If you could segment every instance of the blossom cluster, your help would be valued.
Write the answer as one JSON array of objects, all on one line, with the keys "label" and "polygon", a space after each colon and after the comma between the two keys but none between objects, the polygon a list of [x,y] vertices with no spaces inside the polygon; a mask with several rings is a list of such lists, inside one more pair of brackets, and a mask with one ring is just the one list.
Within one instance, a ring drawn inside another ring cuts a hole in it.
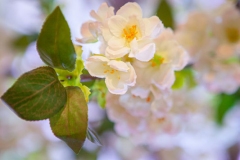
[{"label": "blossom cluster", "polygon": [[[188,61],[188,56],[185,50],[178,43],[175,39],[172,30],[164,27],[161,21],[156,15],[149,18],[144,18],[140,6],[136,3],[128,3],[123,6],[114,14],[114,9],[105,3],[103,3],[99,8],[97,12],[91,10],[91,15],[94,19],[94,21],[88,21],[82,25],[81,31],[83,38],[76,40],[81,43],[91,43],[99,41],[101,45],[99,54],[95,54],[91,56],[86,60],[85,65],[86,68],[93,77],[105,78],[105,83],[110,93],[122,95],[126,93],[129,87],[138,86],[144,89],[157,88],[160,90],[166,89],[170,89],[175,80],[174,71],[180,70],[184,68]],[[148,97],[149,93],[143,95]]]},{"label": "blossom cluster", "polygon": [[164,27],[161,21],[156,15],[149,18],[143,18],[140,6],[136,3],[128,3],[123,6],[114,14],[112,7],[108,7],[104,2],[96,12],[92,10],[91,15],[96,21],[89,21],[83,24],[81,30],[83,38],[77,40],[82,43],[100,42],[100,54],[91,55],[85,62],[85,66],[89,73],[93,76],[101,78],[105,78],[105,82],[109,92],[106,98],[106,107],[109,118],[116,123],[115,128],[118,133],[123,136],[141,137],[143,145],[147,142],[151,136],[156,135],[156,138],[161,133],[174,133],[179,131],[180,116],[174,113],[173,108],[172,87],[176,78],[175,71],[180,71],[187,65],[189,58],[187,53],[183,47],[178,43],[172,30]]},{"label": "blossom cluster", "polygon": [[237,90],[240,85],[240,65],[239,60],[240,50],[240,24],[239,26],[240,15],[239,11],[232,2],[227,2],[220,6],[221,7],[216,8],[210,12],[202,11],[196,11],[190,15],[185,23],[177,29],[177,38],[182,45],[187,49],[189,54],[191,58],[191,62],[194,68],[197,72],[199,77],[199,82],[204,84],[209,91],[217,93],[223,92],[228,93],[233,93]]},{"label": "blossom cluster", "polygon": [[[93,77],[105,78],[105,82],[109,92],[106,97],[106,109],[109,119],[115,123],[115,131],[120,135],[126,137],[130,137],[135,144],[144,144],[153,149],[177,147],[184,149],[189,150],[188,145],[184,144],[185,136],[189,136],[198,132],[200,138],[202,133],[211,130],[211,134],[215,135],[217,127],[213,122],[214,112],[213,114],[212,103],[214,96],[209,91],[232,93],[237,90],[240,84],[240,71],[238,58],[239,50],[240,34],[237,20],[240,15],[233,5],[228,4],[217,9],[210,13],[201,12],[192,14],[184,25],[177,28],[177,33],[175,34],[172,29],[164,27],[161,21],[156,15],[149,18],[144,18],[140,6],[136,3],[128,3],[123,6],[114,14],[114,9],[103,2],[97,12],[92,11],[91,15],[94,19],[83,24],[81,30],[83,38],[76,40],[81,43],[100,43],[99,53],[95,53],[88,58],[85,63],[86,68]],[[195,85],[193,89],[191,83],[192,79],[186,80],[191,72],[183,73],[189,68],[194,71],[193,76]],[[178,83],[184,83],[179,87],[174,87]],[[221,141],[220,135],[215,141]],[[196,142],[204,146],[205,142]],[[209,135],[208,139],[214,138]],[[231,130],[231,126],[227,129]],[[220,130],[218,134],[222,134]]]}]

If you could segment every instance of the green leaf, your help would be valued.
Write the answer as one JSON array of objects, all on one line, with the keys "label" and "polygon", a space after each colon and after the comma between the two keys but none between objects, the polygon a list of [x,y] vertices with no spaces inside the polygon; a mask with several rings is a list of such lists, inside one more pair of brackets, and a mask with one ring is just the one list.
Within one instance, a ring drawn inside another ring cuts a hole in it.
[{"label": "green leaf", "polygon": [[72,71],[75,69],[76,55],[71,39],[70,30],[68,25],[59,7],[57,7],[47,18],[42,28],[41,32],[37,41],[37,49],[42,60],[48,65],[54,68],[62,69],[70,71]]},{"label": "green leaf", "polygon": [[102,144],[97,134],[89,128],[88,128],[87,132],[87,136],[88,140],[92,141],[91,142],[101,146]]},{"label": "green leaf", "polygon": [[227,94],[223,93],[218,96],[217,98],[219,102],[217,105],[216,112],[216,119],[218,124],[223,124],[223,119],[224,121],[225,116],[229,110],[231,110],[239,100],[240,94],[240,90],[239,90],[233,94]]},{"label": "green leaf", "polygon": [[163,23],[165,27],[169,27],[173,29],[174,29],[175,25],[174,23],[174,19],[171,7],[166,0],[161,0],[160,4],[159,5],[157,10],[157,14],[156,14],[160,19]]},{"label": "green leaf", "polygon": [[67,100],[67,97],[65,89],[59,81],[57,76],[55,70],[50,67],[40,67],[24,74],[20,77],[12,87],[2,96],[2,100],[6,102],[14,111],[18,116],[26,120],[41,120],[46,119],[52,116],[61,110],[64,106]]},{"label": "green leaf", "polygon": [[66,142],[69,147],[76,153],[80,153],[79,152],[85,140],[87,135],[88,119],[88,110],[86,101],[82,92],[78,87],[74,87],[70,86],[71,87],[66,87],[67,95],[67,102],[64,108],[58,113],[52,117],[50,119],[50,123],[52,130],[56,137],[57,137]]}]

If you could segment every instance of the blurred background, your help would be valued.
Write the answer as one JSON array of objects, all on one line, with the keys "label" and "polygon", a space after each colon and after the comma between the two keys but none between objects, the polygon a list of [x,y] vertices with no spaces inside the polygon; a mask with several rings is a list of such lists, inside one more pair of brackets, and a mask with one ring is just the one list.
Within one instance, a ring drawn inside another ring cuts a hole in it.
[{"label": "blurred background", "polygon": [[[49,121],[28,122],[21,119],[16,115],[0,100],[0,160],[179,160],[235,160],[239,159],[239,154],[240,114],[239,109],[234,109],[229,111],[226,116],[227,125],[223,130],[216,127],[212,128],[208,126],[215,126],[214,120],[205,122],[210,124],[192,124],[203,128],[197,129],[181,137],[181,147],[169,147],[170,141],[165,140],[170,137],[162,138],[161,149],[147,148],[143,145],[135,145],[129,139],[119,136],[114,130],[114,123],[109,120],[104,109],[101,109],[95,101],[89,102],[89,124],[99,135],[103,145],[99,147],[87,140],[79,155],[76,155],[65,143],[54,137],[49,126]],[[71,29],[72,39],[74,43],[76,38],[81,37],[80,28],[82,23],[91,19],[89,14],[91,10],[97,10],[102,2],[106,2],[117,10],[123,5],[130,1],[126,0],[28,0],[0,0],[0,96],[14,83],[14,81],[23,73],[38,67],[44,65],[39,56],[36,50],[36,41],[42,25],[47,15],[51,13],[56,6],[60,6]],[[210,11],[224,3],[227,0],[146,0],[130,0],[131,2],[136,1],[142,8],[144,17],[155,15],[161,6],[160,19],[165,19],[166,25],[174,28],[184,23],[187,19],[190,12],[201,10],[206,12]],[[87,57],[87,52],[82,56]],[[171,139],[171,141],[177,141],[177,139]]]}]

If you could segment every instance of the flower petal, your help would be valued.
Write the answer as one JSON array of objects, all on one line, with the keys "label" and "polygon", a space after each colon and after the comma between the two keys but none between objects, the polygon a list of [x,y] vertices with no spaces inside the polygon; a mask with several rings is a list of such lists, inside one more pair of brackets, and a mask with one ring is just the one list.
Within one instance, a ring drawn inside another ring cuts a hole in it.
[{"label": "flower petal", "polygon": [[120,58],[129,53],[130,51],[130,49],[126,47],[116,50],[112,49],[109,47],[107,47],[106,50],[105,54],[107,58],[112,59]]},{"label": "flower petal", "polygon": [[172,29],[170,28],[164,28],[159,36],[155,39],[155,43],[158,45],[156,46],[161,45],[162,42],[171,40],[175,39],[175,37]]},{"label": "flower petal", "polygon": [[93,56],[89,57],[85,63],[85,66],[89,73],[93,76],[101,78],[104,78],[106,74],[104,73],[107,68],[108,68],[107,64],[109,61],[108,59],[102,56]]},{"label": "flower petal", "polygon": [[116,16],[111,17],[108,22],[109,29],[111,33],[115,36],[120,38],[121,37],[122,37],[123,30],[126,26],[127,24],[127,20],[124,18],[120,16],[116,15]]},{"label": "flower petal", "polygon": [[135,87],[131,89],[131,94],[136,95],[134,96],[138,96],[144,99],[147,98],[150,92],[149,88],[145,88],[138,86],[139,87]]},{"label": "flower petal", "polygon": [[103,3],[102,4],[99,8],[97,12],[99,16],[103,19],[104,19],[108,18],[108,14],[110,14],[108,13],[110,9],[110,13],[112,14],[109,15],[114,15],[113,11],[113,7],[108,7],[107,3],[105,2]]},{"label": "flower petal", "polygon": [[135,57],[135,54],[139,52],[138,45],[138,43],[135,37],[131,42],[130,44],[131,50],[130,54],[129,52],[129,57]]},{"label": "flower petal", "polygon": [[83,37],[88,37],[93,36],[89,29],[89,24],[93,21],[90,21],[83,23],[81,27],[81,33]]},{"label": "flower petal", "polygon": [[94,43],[98,41],[98,39],[93,37],[87,37],[83,38],[76,38],[76,41],[80,43]]},{"label": "flower petal", "polygon": [[154,84],[161,89],[171,88],[171,87],[173,84],[175,80],[175,77],[173,69],[171,65],[166,64],[162,64],[160,67],[159,73],[158,71],[154,76],[153,79]]},{"label": "flower petal", "polygon": [[145,35],[147,36],[151,36],[153,38],[157,37],[161,32],[164,28],[163,24],[162,23],[158,17],[156,16],[151,16],[153,17],[143,19],[145,28]]},{"label": "flower petal", "polygon": [[100,21],[102,20],[100,16],[93,10],[90,12],[91,18],[92,16],[95,20]]},{"label": "flower petal", "polygon": [[189,61],[189,57],[187,53],[184,48],[180,45],[179,45],[177,41],[173,40],[167,40],[163,42],[162,41],[161,46],[158,46],[158,50],[157,55],[158,54],[164,58],[164,63],[168,63],[172,65],[174,70],[180,70],[184,68]]},{"label": "flower petal", "polygon": [[108,76],[107,76],[105,80],[106,85],[110,93],[115,94],[125,94],[127,91],[128,87],[119,81],[119,79],[115,76],[110,76],[112,75]]},{"label": "flower petal", "polygon": [[96,14],[96,12],[92,10],[90,13],[91,16],[98,21],[100,21],[100,22],[104,20],[106,20],[106,18],[108,18],[114,15],[114,11],[113,13],[114,8],[112,7],[108,7],[107,3],[105,2],[103,3],[102,3],[97,12]]},{"label": "flower petal", "polygon": [[125,62],[121,61],[112,60],[108,62],[108,65],[112,68],[119,71],[126,72],[129,70],[129,67]]},{"label": "flower petal", "polygon": [[157,99],[152,102],[151,109],[152,113],[158,118],[162,118],[165,117],[168,112],[171,108],[172,107],[168,105],[167,100],[166,100],[162,97],[158,97],[158,99]]},{"label": "flower petal", "polygon": [[120,49],[124,47],[125,45],[125,39],[121,38],[113,37],[108,41],[109,48],[110,47],[114,49]]},{"label": "flower petal", "polygon": [[138,53],[135,54],[136,59],[138,59],[138,60],[146,62],[152,59],[156,50],[155,49],[155,44],[153,43],[151,43],[147,45],[140,49]]},{"label": "flower petal", "polygon": [[134,15],[138,17],[138,18],[142,18],[142,12],[141,8],[138,4],[134,2],[135,3],[130,2],[128,3],[127,3],[118,10],[116,14],[117,15],[124,16],[122,17],[128,18],[130,16]]},{"label": "flower petal", "polygon": [[173,64],[174,70],[181,70],[187,65],[189,61],[189,57],[188,54],[182,46],[178,46],[177,49],[176,47],[174,52],[177,54],[174,54],[178,56],[173,57]]},{"label": "flower petal", "polygon": [[102,35],[105,41],[108,42],[113,36],[110,31],[108,27],[102,26],[101,29]]},{"label": "flower petal", "polygon": [[97,36],[98,32],[97,34],[98,30],[97,32],[97,24],[94,23],[96,22],[90,21],[83,23],[81,27],[81,33],[83,37],[84,38],[77,38],[76,40],[81,43],[92,43],[98,41]]},{"label": "flower petal", "polygon": [[135,71],[132,65],[128,62],[127,65],[129,69],[128,68],[128,72],[120,72],[120,80],[124,82],[125,83],[130,86],[134,86],[135,85],[137,76]]}]

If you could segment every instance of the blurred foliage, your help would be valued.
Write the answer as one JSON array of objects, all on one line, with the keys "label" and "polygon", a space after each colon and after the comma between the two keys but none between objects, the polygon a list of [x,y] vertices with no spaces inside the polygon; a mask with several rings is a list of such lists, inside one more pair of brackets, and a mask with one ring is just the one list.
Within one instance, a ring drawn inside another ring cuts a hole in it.
[{"label": "blurred foliage", "polygon": [[173,29],[175,28],[174,18],[173,15],[171,5],[166,1],[168,0],[161,0],[158,7],[156,15],[158,16],[163,23],[165,27],[169,27]]},{"label": "blurred foliage", "polygon": [[190,89],[195,87],[197,84],[197,82],[196,82],[193,69],[191,67],[188,67],[184,68],[184,69],[180,71],[176,71],[175,73],[175,77],[176,77],[175,81],[172,87],[172,89],[176,90],[179,89],[180,89],[185,86],[186,87]]},{"label": "blurred foliage", "polygon": [[31,43],[37,40],[38,34],[39,33],[34,33],[30,35],[21,35],[14,39],[12,43],[13,48],[15,48],[16,49],[24,52],[30,43]]},{"label": "blurred foliage", "polygon": [[80,80],[81,78],[81,83],[85,86],[86,86],[91,89],[95,82],[95,77],[92,77],[86,69],[85,68],[82,70],[82,74]]},{"label": "blurred foliage", "polygon": [[240,93],[240,89],[238,89],[235,93],[231,94],[226,94],[224,93],[217,95],[217,99],[216,99],[218,103],[217,102],[216,111],[216,120],[219,125],[223,125],[224,119],[228,111],[232,109],[239,101]]},{"label": "blurred foliage", "polygon": [[[25,51],[29,44],[37,40],[38,36],[38,33],[31,33],[33,34],[25,35],[20,35],[13,40],[12,44],[13,48],[14,48],[23,52]],[[53,10],[55,6],[55,0],[39,0],[39,2],[41,6],[42,12],[43,10],[44,15],[49,15]]]},{"label": "blurred foliage", "polygon": [[92,92],[91,97],[92,98],[96,98],[97,101],[99,106],[104,109],[105,107],[106,101],[106,97],[107,91],[108,91],[104,80],[96,80],[94,84],[91,89],[92,89],[91,92]]},{"label": "blurred foliage", "polygon": [[76,155],[75,159],[78,160],[96,160],[97,158],[97,151],[95,152],[91,152],[93,151],[89,152],[89,151],[83,149],[83,150],[80,151],[80,154]]},{"label": "blurred foliage", "polygon": [[50,14],[53,10],[55,6],[55,0],[42,0],[38,1],[40,2],[42,9],[46,15]]},{"label": "blurred foliage", "polygon": [[97,133],[100,135],[104,133],[105,132],[109,131],[113,131],[114,129],[114,123],[107,118],[109,117],[105,117],[105,118],[102,122],[101,126],[97,129]]}]

